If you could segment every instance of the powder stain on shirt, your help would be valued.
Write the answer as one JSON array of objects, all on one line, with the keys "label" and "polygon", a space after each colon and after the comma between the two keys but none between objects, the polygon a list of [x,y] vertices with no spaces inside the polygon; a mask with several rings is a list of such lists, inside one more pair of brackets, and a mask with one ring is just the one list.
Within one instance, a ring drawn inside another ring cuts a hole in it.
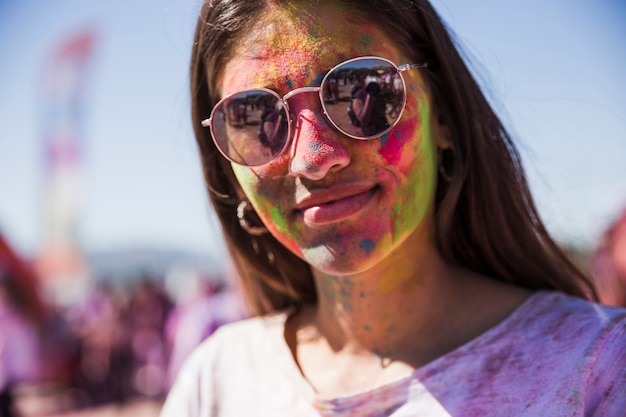
[{"label": "powder stain on shirt", "polygon": [[[558,293],[545,291],[536,293],[499,325],[459,348],[418,369],[410,377],[364,392],[338,398],[322,399],[309,389],[294,361],[291,351],[285,348],[284,331],[287,314],[256,318],[226,325],[192,356],[163,408],[162,417],[197,416],[199,408],[228,410],[219,416],[270,415],[274,417],[332,415],[348,417],[399,416],[494,416],[555,417],[584,415],[586,407],[595,407],[595,415],[622,417],[626,408],[624,392],[626,346],[623,342],[626,335],[626,313],[621,309],[612,309]],[[498,356],[503,349],[510,349],[510,355],[497,374],[486,372],[485,363]],[[545,329],[554,326],[569,337],[555,339],[546,334]],[[201,384],[187,381],[221,381],[223,385],[208,390]],[[384,366],[387,355],[378,348],[375,352]],[[583,336],[571,336],[571,329],[585,329]],[[262,377],[241,378],[241,374],[251,372]],[[340,284],[340,279],[329,277],[329,284]],[[251,364],[251,368],[239,369],[242,363]],[[234,386],[238,389],[224,390],[221,386]],[[276,400],[285,401],[278,408]]]}]

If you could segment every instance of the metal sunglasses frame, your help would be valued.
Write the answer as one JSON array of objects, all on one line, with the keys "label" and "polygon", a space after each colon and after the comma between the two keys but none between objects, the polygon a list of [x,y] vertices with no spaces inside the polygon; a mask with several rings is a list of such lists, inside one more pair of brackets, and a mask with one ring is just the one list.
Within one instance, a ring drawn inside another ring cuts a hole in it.
[{"label": "metal sunglasses frame", "polygon": [[[211,135],[216,147],[223,156],[230,161],[240,165],[251,167],[262,166],[268,164],[282,155],[290,143],[292,134],[292,125],[294,121],[287,101],[297,94],[313,92],[318,93],[321,105],[322,111],[326,120],[337,130],[343,134],[353,139],[360,140],[369,140],[381,137],[390,131],[400,120],[405,108],[407,96],[406,91],[406,83],[401,73],[414,68],[425,68],[429,65],[426,62],[418,64],[409,64],[397,65],[388,59],[376,56],[364,56],[354,58],[341,62],[330,69],[323,78],[319,87],[303,87],[295,89],[281,97],[277,92],[266,88],[258,88],[240,91],[229,95],[223,98],[213,107],[210,117],[201,121],[201,126],[210,128]],[[325,84],[331,74],[339,68],[349,63],[363,60],[376,60],[384,62],[395,68],[400,76],[404,93],[401,108],[395,121],[386,129],[374,135],[366,136],[356,136],[344,130],[331,118],[326,109],[326,105],[323,97]],[[235,160],[223,151],[216,140],[212,122],[215,118],[215,112],[227,101],[234,96],[244,93],[251,93],[256,91],[268,93],[276,98],[277,100],[282,102],[287,118],[287,138],[281,150],[270,160],[261,164],[253,165],[246,164]]]}]

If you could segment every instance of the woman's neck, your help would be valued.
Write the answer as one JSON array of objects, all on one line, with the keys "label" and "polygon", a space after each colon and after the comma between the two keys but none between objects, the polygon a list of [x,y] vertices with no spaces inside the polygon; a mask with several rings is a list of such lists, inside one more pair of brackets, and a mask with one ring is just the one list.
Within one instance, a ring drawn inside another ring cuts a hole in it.
[{"label": "woman's neck", "polygon": [[394,381],[451,349],[445,336],[453,333],[450,321],[458,304],[459,282],[454,269],[444,263],[435,249],[408,252],[401,247],[368,271],[346,276],[335,276],[314,272],[318,295],[318,305],[304,309],[288,323],[286,330],[287,341],[302,373],[320,396],[329,398],[357,393]]},{"label": "woman's neck", "polygon": [[317,329],[337,351],[356,352],[363,350],[373,352],[382,357],[393,356],[408,348],[418,333],[432,338],[432,333],[442,329],[442,322],[451,317],[453,310],[458,304],[462,286],[456,269],[445,264],[434,249],[420,255],[396,253],[366,272],[347,276],[332,276],[316,272],[315,277],[318,290],[318,304],[311,319]]},{"label": "woman's neck", "polygon": [[290,320],[285,330],[288,344],[301,371],[322,397],[330,397],[358,392],[393,381],[466,343],[500,322],[528,297],[529,292],[445,263],[434,247],[417,250],[412,242],[407,242],[367,272],[344,276],[334,276],[314,271],[318,295],[318,304],[304,309]]},{"label": "woman's neck", "polygon": [[316,276],[319,300],[317,306],[311,310],[309,322],[335,352],[353,354],[372,352],[382,360],[403,361],[414,367],[423,365],[465,343],[502,321],[530,295],[530,291],[483,276],[464,269],[447,265],[438,257],[427,269],[411,268],[394,268],[395,273],[372,276],[368,273],[348,277]]}]

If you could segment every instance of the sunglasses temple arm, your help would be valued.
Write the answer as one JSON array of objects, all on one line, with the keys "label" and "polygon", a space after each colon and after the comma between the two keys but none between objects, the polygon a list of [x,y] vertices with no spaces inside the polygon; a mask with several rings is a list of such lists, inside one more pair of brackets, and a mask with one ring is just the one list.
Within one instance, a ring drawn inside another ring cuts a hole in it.
[{"label": "sunglasses temple arm", "polygon": [[425,63],[415,64],[407,64],[401,65],[397,67],[398,71],[401,72],[406,71],[413,68],[426,68],[428,65],[428,63],[424,62]]},{"label": "sunglasses temple arm", "polygon": [[201,125],[204,127],[209,127],[211,122],[211,118],[207,118],[209,119],[205,119],[201,121]]}]

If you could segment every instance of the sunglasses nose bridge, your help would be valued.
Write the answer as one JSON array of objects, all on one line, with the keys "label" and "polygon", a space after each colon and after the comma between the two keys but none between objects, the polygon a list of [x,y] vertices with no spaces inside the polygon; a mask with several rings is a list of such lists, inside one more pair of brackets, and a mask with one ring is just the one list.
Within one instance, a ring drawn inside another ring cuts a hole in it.
[{"label": "sunglasses nose bridge", "polygon": [[[290,121],[295,124],[295,113],[299,112],[299,108],[302,104],[290,106],[289,101],[295,98],[301,94],[310,93],[315,93],[317,97],[312,99],[314,100],[319,99],[319,95],[322,87],[302,87],[293,90],[289,92],[282,98],[285,108],[289,115]],[[323,104],[320,99],[320,103],[314,102],[308,102],[303,106],[306,107],[313,106],[314,109],[321,109],[322,112],[325,112]]]},{"label": "sunglasses nose bridge", "polygon": [[298,94],[305,93],[315,93],[319,94],[321,87],[302,87],[293,90],[286,94],[282,99],[286,102],[293,97]]}]

